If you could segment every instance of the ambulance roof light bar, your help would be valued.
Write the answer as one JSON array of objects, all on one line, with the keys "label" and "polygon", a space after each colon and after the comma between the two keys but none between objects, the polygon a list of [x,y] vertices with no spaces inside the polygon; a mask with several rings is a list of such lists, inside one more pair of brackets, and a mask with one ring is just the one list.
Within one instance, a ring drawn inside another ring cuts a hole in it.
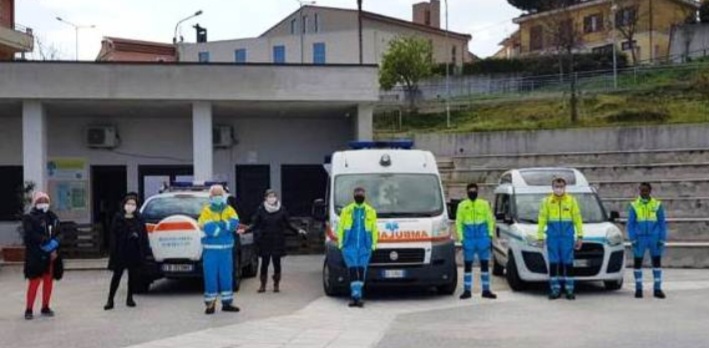
[{"label": "ambulance roof light bar", "polygon": [[180,181],[175,181],[170,183],[168,190],[175,191],[198,191],[208,189],[214,185],[222,185],[227,193],[229,190],[226,182],[212,181],[196,181],[192,182]]},{"label": "ambulance roof light bar", "polygon": [[393,140],[391,141],[353,141],[349,143],[350,148],[354,150],[371,149],[400,149],[409,150],[413,148],[414,144],[413,140]]}]

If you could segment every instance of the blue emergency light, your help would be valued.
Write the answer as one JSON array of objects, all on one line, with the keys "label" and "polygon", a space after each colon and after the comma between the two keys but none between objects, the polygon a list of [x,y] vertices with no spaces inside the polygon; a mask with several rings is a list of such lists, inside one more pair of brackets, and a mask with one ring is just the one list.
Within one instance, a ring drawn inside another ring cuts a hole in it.
[{"label": "blue emergency light", "polygon": [[173,190],[201,190],[206,189],[214,185],[220,185],[224,187],[225,191],[229,192],[227,182],[210,181],[200,182],[193,182],[175,181],[170,183],[168,189]]},{"label": "blue emergency light", "polygon": [[354,141],[349,143],[350,148],[355,150],[370,149],[402,149],[409,150],[413,148],[414,144],[413,140],[393,140],[391,141]]}]

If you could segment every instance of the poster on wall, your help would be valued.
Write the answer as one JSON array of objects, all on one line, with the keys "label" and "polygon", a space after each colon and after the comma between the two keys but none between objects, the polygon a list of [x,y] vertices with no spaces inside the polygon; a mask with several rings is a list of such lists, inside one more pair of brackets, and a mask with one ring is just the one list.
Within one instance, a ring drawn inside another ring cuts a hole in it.
[{"label": "poster on wall", "polygon": [[89,188],[87,164],[86,160],[81,158],[53,158],[48,161],[47,165],[48,183],[49,193],[52,198],[52,208],[61,220],[81,223],[90,221],[89,200]]}]

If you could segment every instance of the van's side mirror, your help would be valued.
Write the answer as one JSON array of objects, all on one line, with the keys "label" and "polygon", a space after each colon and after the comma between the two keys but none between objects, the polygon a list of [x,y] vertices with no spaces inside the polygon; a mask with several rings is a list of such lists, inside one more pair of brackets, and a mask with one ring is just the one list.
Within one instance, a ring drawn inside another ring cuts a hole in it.
[{"label": "van's side mirror", "polygon": [[501,221],[507,224],[511,224],[514,222],[511,216],[506,215],[508,214],[503,213],[499,213],[495,215],[496,219],[496,220]]},{"label": "van's side mirror", "polygon": [[324,199],[318,199],[314,201],[312,208],[311,214],[313,218],[317,221],[323,222],[327,221],[328,217],[327,210],[327,205]]},{"label": "van's side mirror", "polygon": [[619,212],[615,211],[611,211],[610,214],[609,221],[611,222],[615,222],[620,219],[620,215]]},{"label": "van's side mirror", "polygon": [[458,205],[459,205],[461,201],[460,200],[452,199],[452,200],[448,202],[448,216],[449,220],[456,220],[457,218],[457,213]]}]

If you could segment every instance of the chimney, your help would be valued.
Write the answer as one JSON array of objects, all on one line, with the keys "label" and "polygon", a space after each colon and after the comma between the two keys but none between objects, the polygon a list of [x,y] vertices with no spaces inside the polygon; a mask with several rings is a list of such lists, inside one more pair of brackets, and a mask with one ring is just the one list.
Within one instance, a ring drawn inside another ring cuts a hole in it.
[{"label": "chimney", "polygon": [[441,7],[440,0],[431,0],[430,3],[430,26],[436,28],[440,29],[441,27]]},{"label": "chimney", "polygon": [[417,3],[413,5],[413,19],[412,19],[414,23],[437,28],[440,28],[440,0],[430,0],[430,2],[425,2]]},{"label": "chimney", "polygon": [[206,43],[207,41],[207,29],[203,27],[202,27],[198,24],[197,24],[192,27],[196,29],[196,42],[199,43]]}]

